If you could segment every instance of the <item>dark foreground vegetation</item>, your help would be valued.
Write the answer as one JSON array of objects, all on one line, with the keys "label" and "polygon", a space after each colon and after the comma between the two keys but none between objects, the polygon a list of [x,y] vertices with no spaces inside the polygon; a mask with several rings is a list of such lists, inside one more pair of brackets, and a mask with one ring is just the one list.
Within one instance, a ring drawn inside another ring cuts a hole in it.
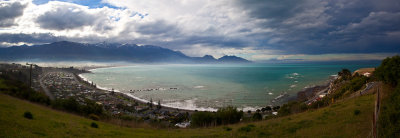
[{"label": "dark foreground vegetation", "polygon": [[383,63],[376,69],[375,74],[377,78],[387,84],[391,85],[395,90],[383,94],[379,117],[378,122],[378,135],[381,137],[400,137],[400,84],[399,86],[400,78],[400,56],[393,56],[395,57],[387,58],[381,62]]},{"label": "dark foreground vegetation", "polygon": [[[339,78],[334,81],[333,93],[324,97],[310,105],[306,105],[303,101],[292,101],[285,104],[280,108],[279,112],[279,116],[284,116],[289,115],[295,113],[303,112],[311,109],[315,109],[328,106],[334,103],[338,100],[342,100],[359,91],[364,87],[366,83],[370,82],[379,81],[385,83],[389,88],[389,90],[382,91],[380,88],[382,94],[380,111],[377,126],[378,131],[378,136],[383,137],[400,137],[400,69],[400,56],[393,56],[395,57],[390,57],[383,60],[380,66],[376,68],[376,69],[371,77],[366,77],[357,73],[353,74],[347,69],[343,69],[342,71],[338,72]],[[354,115],[359,115],[361,112],[358,110],[354,110]]]},{"label": "dark foreground vegetation", "polygon": [[243,116],[243,111],[238,111],[236,108],[232,107],[228,106],[230,107],[221,108],[216,112],[197,112],[192,115],[192,125],[195,126],[199,127],[200,126],[204,127],[205,126],[209,126],[224,125],[238,123]]},{"label": "dark foreground vegetation", "polygon": [[0,81],[2,84],[2,86],[0,86],[0,92],[6,94],[23,99],[33,102],[48,106],[51,106],[52,108],[66,111],[89,117],[90,116],[95,116],[95,118],[103,117],[107,117],[104,113],[103,108],[102,106],[97,104],[93,101],[86,99],[85,98],[84,103],[80,103],[73,98],[63,99],[59,99],[52,101],[50,100],[48,96],[41,92],[36,91],[32,89],[28,86],[23,83],[23,82],[14,79],[8,75],[0,75]]},{"label": "dark foreground vegetation", "polygon": [[366,83],[374,81],[373,77],[367,77],[356,73],[353,75],[350,70],[346,69],[342,69],[338,74],[339,78],[332,82],[333,83],[331,88],[330,88],[332,92],[324,97],[308,105],[306,104],[304,100],[290,101],[286,104],[282,105],[278,112],[279,117],[280,116],[286,116],[294,113],[298,113],[306,111],[312,109],[316,109],[328,106],[335,102],[335,101],[340,100],[347,97],[352,94],[353,94],[358,91],[361,90]]},{"label": "dark foreground vegetation", "polygon": [[5,87],[0,87],[0,91],[6,94],[8,94],[12,96],[38,103],[46,105],[50,105],[51,103],[50,99],[43,93],[37,92],[34,90],[25,85],[23,82],[16,80],[9,79],[7,76],[1,75],[0,81],[2,81],[4,86]]},{"label": "dark foreground vegetation", "polygon": [[[15,98],[4,94],[0,94],[0,137],[99,137],[194,137],[246,137],[250,138],[257,137],[368,137],[371,130],[371,121],[372,117],[370,113],[374,111],[373,107],[375,95],[367,95],[335,103],[330,106],[316,110],[309,110],[305,112],[271,119],[251,122],[246,122],[213,127],[199,128],[175,129],[162,129],[149,126],[127,127],[93,120],[79,116],[51,109],[47,106],[43,106]],[[24,118],[23,114],[27,111],[31,112],[33,116],[32,120]],[[91,123],[96,123],[98,128],[92,127]],[[355,110],[361,111],[358,115],[354,115]]]}]

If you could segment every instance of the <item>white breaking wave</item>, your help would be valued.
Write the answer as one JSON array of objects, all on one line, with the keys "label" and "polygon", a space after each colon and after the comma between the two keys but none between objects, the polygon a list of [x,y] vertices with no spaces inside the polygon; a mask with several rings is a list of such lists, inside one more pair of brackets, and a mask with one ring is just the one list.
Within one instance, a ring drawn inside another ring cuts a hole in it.
[{"label": "white breaking wave", "polygon": [[[190,110],[195,111],[193,110],[204,111],[217,111],[218,109],[210,107],[199,107],[195,105],[195,100],[197,99],[192,99],[188,100],[184,100],[183,102],[178,102],[162,103],[161,105],[164,107],[174,108],[186,110]],[[144,103],[146,103],[150,102],[150,101],[137,97],[130,93],[125,93],[120,91],[116,89],[114,89],[114,92],[118,92],[126,95],[133,98],[134,99]],[[112,90],[112,89],[105,87],[101,87],[103,86],[96,85],[96,87],[103,90],[108,90],[106,91]],[[87,79],[80,74],[81,75],[77,75],[82,78],[82,80],[88,81],[90,83],[92,82]],[[158,104],[158,103],[153,101],[153,104]],[[204,86],[200,87],[203,88]]]},{"label": "white breaking wave", "polygon": [[86,78],[81,74],[77,75],[83,80],[88,82],[91,83],[93,82],[91,81]]},{"label": "white breaking wave", "polygon": [[[209,111],[214,112],[212,111],[217,111],[218,109],[210,107],[199,107],[195,104],[196,98],[192,99],[186,100],[166,103],[161,103],[161,104],[163,107],[174,108],[185,110],[190,110],[195,111],[193,110],[202,111]],[[130,93],[128,93],[122,92],[116,89],[113,90],[116,92],[118,92],[126,95],[133,98],[134,99],[144,103],[146,103],[150,102],[150,101],[137,97]],[[248,106],[246,107],[238,108],[238,110],[246,111],[250,110],[251,111],[257,111],[255,110],[260,109],[263,107],[257,107],[259,106],[254,107],[250,107]],[[95,86],[100,89],[108,91],[112,89],[106,87],[102,87],[98,85]],[[81,75],[78,76],[82,78],[82,79],[91,83],[89,80]],[[153,101],[153,104],[158,104],[158,103]],[[202,87],[197,87],[200,88],[204,88],[204,86],[200,86]]]},{"label": "white breaking wave", "polygon": [[[102,87],[96,84],[96,88],[104,90],[109,91],[113,90],[112,88]],[[88,82],[91,83],[93,82],[89,80],[82,75],[80,73],[78,76],[83,80]],[[114,89],[114,93],[115,92],[121,92],[118,90]]]},{"label": "white breaking wave", "polygon": [[238,108],[238,110],[243,110],[241,111],[246,112],[250,110],[251,111],[255,111],[262,108],[263,107],[257,107],[259,106],[253,107],[252,107],[246,106],[248,107]]},{"label": "white breaking wave", "polygon": [[200,86],[195,86],[192,88],[200,89],[206,87],[204,86],[198,85]]},{"label": "white breaking wave", "polygon": [[198,99],[194,98],[196,99],[184,100],[180,102],[178,101],[169,103],[161,104],[166,107],[177,108],[186,110],[190,110],[207,111],[217,111],[217,109],[210,107],[200,107],[196,106],[195,101]]},{"label": "white breaking wave", "polygon": [[302,77],[300,74],[295,72],[295,73],[288,74],[287,73],[286,78],[293,79],[299,79],[297,78]]}]

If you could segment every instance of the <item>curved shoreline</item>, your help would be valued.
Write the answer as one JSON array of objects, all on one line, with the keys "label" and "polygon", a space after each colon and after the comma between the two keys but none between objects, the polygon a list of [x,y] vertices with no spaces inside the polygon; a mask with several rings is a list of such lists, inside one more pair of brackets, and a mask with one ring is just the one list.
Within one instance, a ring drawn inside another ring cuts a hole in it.
[{"label": "curved shoreline", "polygon": [[[176,107],[171,105],[161,104],[162,108],[163,107],[169,108],[182,110],[195,111],[209,111],[211,112],[219,110],[211,107],[207,108],[198,107],[192,108]],[[123,94],[132,98],[136,101],[138,101],[142,103],[149,103],[150,101],[143,99],[140,98],[133,95],[129,93],[121,92],[120,90],[116,89],[114,89],[114,91],[119,93]],[[113,90],[106,87],[102,87],[96,84],[96,88],[102,90],[106,91],[110,91]],[[84,81],[86,81],[90,83],[93,82],[88,79],[84,77],[80,74],[76,75],[81,78]],[[159,104],[157,103],[153,101],[153,104]],[[92,68],[91,70],[93,70]]]},{"label": "curved shoreline", "polygon": [[[191,111],[206,111],[213,112],[218,110],[217,108],[209,107],[198,107],[194,104],[193,104],[189,106],[185,106],[183,107],[165,104],[161,104],[161,106],[166,108],[182,110]],[[296,94],[291,96],[286,93],[282,93],[278,96],[273,99],[274,100],[285,100],[289,101],[293,100],[293,98],[297,99],[299,93],[300,93],[306,90],[318,89],[319,87],[328,85],[325,82],[324,84],[316,85],[311,86],[295,92],[295,93]],[[115,93],[116,92],[125,95],[131,98],[136,101],[143,103],[149,103],[150,101],[138,97],[128,92],[123,92],[117,89],[113,89]],[[249,111],[247,110],[255,111],[258,109],[262,109],[264,106],[261,107],[259,106],[250,107],[252,106],[247,106],[245,107],[237,108],[238,110]],[[112,66],[110,67],[103,67],[93,68],[88,70],[91,74],[94,70],[98,69],[107,68],[112,68],[125,67],[123,66]],[[111,91],[112,89],[105,87],[100,86],[96,84],[95,88],[98,89],[105,91]],[[77,74],[78,77],[82,80],[91,83],[93,82],[86,78],[81,74]],[[175,102],[171,102],[174,103],[182,103],[184,102],[177,101]],[[190,99],[188,100],[181,100],[184,101],[189,101],[194,99]],[[153,104],[159,104],[157,103],[153,101]],[[327,81],[331,80],[331,78],[330,77]],[[287,102],[283,102],[281,105],[286,103]],[[309,96],[306,97],[312,97],[313,95]],[[273,104],[275,102],[273,102],[269,104]],[[268,106],[272,106],[270,105],[265,105]]]}]

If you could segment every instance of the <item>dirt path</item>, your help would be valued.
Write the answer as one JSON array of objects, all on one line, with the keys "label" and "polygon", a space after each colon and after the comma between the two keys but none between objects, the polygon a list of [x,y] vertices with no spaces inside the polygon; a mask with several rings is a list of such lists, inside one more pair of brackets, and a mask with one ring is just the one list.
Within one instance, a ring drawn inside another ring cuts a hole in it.
[{"label": "dirt path", "polygon": [[349,99],[364,95],[369,94],[371,94],[375,92],[377,86],[378,87],[379,87],[379,83],[377,82],[371,82],[367,83],[365,88],[362,90],[360,90],[352,94],[348,97],[345,99]]},{"label": "dirt path", "polygon": [[46,86],[44,85],[43,80],[50,72],[45,72],[47,73],[43,73],[40,78],[39,81],[41,87],[45,93],[50,99],[51,100],[55,100],[55,99],[54,95],[50,92]]}]

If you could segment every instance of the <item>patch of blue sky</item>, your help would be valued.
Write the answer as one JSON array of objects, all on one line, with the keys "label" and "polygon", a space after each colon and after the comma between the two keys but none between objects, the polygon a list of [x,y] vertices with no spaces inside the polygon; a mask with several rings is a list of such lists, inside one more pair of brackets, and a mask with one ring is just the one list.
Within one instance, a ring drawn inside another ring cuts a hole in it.
[{"label": "patch of blue sky", "polygon": [[109,18],[115,21],[119,21],[120,19],[120,17],[116,16],[109,16]]},{"label": "patch of blue sky", "polygon": [[137,12],[137,13],[133,15],[133,16],[137,15],[141,17],[142,19],[147,16],[149,15],[147,14],[142,14]]},{"label": "patch of blue sky", "polygon": [[81,5],[88,6],[90,8],[99,8],[106,7],[116,9],[126,9],[122,7],[117,7],[109,4],[107,3],[103,3],[102,0],[33,0],[33,3],[39,5],[48,3],[50,1],[59,1],[73,3]]}]

